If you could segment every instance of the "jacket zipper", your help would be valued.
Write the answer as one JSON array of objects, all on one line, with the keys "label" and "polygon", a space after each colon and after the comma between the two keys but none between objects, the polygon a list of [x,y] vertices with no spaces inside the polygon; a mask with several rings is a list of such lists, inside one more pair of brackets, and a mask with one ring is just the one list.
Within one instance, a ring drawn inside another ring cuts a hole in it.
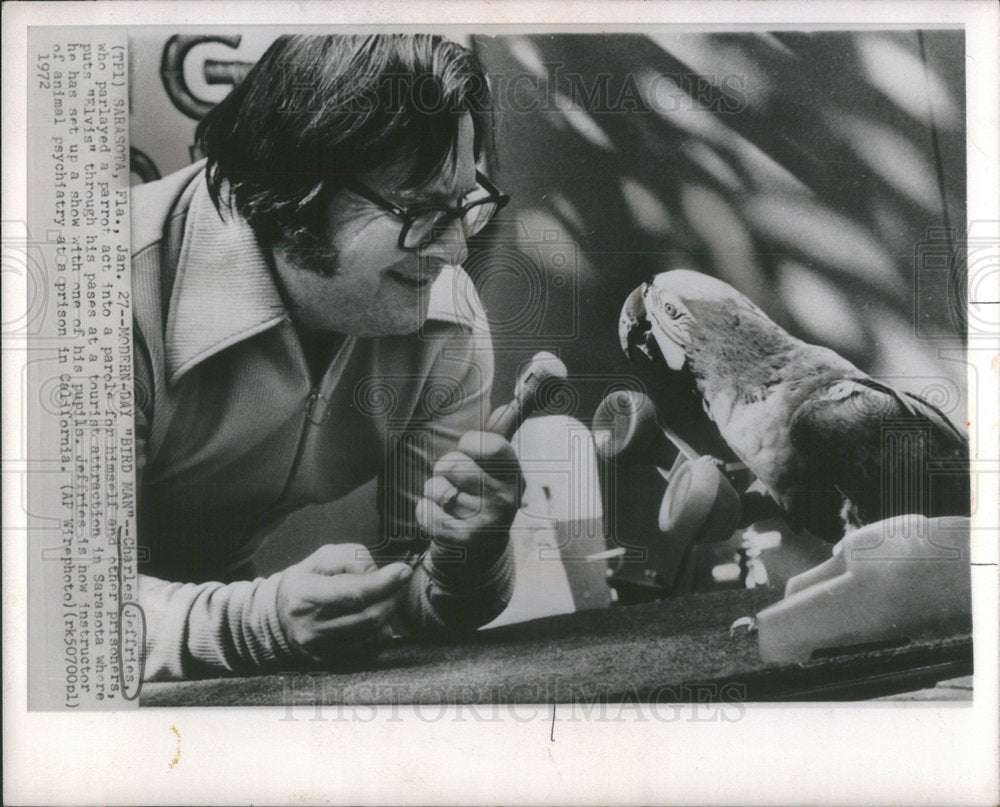
[{"label": "jacket zipper", "polygon": [[338,349],[319,384],[312,387],[305,403],[303,421],[293,461],[288,471],[282,491],[276,503],[279,507],[287,497],[297,473],[309,435],[314,427],[324,424],[329,416],[329,399],[323,394],[322,389],[332,389],[334,377],[340,374],[348,352],[353,346],[353,341],[349,336]]},{"label": "jacket zipper", "polygon": [[[322,425],[327,419],[329,415],[329,403],[326,397],[316,387],[311,391],[307,400],[306,409],[306,417],[310,424],[317,425]],[[305,430],[309,430],[307,426]]]}]

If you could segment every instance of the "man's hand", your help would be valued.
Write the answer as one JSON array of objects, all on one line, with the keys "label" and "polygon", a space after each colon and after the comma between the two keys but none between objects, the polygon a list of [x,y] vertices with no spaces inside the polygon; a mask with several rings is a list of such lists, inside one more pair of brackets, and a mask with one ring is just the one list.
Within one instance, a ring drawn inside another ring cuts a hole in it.
[{"label": "man's hand", "polygon": [[488,564],[500,557],[507,545],[510,526],[519,507],[524,487],[524,482],[517,456],[509,442],[499,435],[488,432],[471,431],[462,436],[455,450],[441,457],[434,466],[433,476],[425,482],[424,497],[416,505],[416,518],[421,527],[430,535],[437,549],[451,550],[434,553],[438,556]]},{"label": "man's hand", "polygon": [[374,655],[379,638],[389,629],[389,622],[396,608],[396,595],[413,574],[405,563],[391,563],[379,569],[364,546],[354,544],[324,545],[303,561],[285,571],[278,588],[277,600],[278,616],[287,640],[317,661],[334,661]]}]

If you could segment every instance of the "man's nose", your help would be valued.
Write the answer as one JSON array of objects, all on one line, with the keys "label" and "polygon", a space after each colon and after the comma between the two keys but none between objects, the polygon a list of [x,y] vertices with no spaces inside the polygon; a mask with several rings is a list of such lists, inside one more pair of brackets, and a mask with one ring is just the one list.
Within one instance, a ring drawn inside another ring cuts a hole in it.
[{"label": "man's nose", "polygon": [[461,265],[468,258],[468,250],[466,233],[461,219],[457,219],[444,226],[437,228],[434,232],[434,239],[420,250],[422,256],[441,260],[450,265]]}]

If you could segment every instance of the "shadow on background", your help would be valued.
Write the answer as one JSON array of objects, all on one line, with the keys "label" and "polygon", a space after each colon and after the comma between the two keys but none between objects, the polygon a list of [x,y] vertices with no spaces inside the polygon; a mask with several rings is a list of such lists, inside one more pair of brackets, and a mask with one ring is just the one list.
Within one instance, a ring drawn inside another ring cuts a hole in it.
[{"label": "shadow on background", "polygon": [[[485,64],[497,96],[498,182],[515,200],[485,241],[505,247],[474,253],[468,264],[494,326],[497,355],[496,403],[509,391],[519,364],[536,349],[556,350],[580,382],[577,416],[588,423],[611,379],[638,374],[645,385],[661,383],[624,360],[615,331],[621,303],[632,288],[658,271],[684,266],[716,275],[740,289],[795,336],[831,347],[868,372],[931,399],[960,424],[966,421],[965,365],[939,361],[938,348],[962,346],[965,310],[965,278],[951,278],[936,265],[920,266],[923,254],[949,255],[955,243],[945,228],[965,229],[964,85],[962,32],[777,33],[476,37],[473,46]],[[712,448],[712,436],[678,397],[678,420],[689,418],[703,449]]]}]

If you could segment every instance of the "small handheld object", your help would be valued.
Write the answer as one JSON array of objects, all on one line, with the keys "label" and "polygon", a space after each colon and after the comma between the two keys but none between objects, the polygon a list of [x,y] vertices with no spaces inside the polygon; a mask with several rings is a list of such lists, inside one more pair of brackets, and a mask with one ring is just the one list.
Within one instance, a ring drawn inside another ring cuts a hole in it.
[{"label": "small handheld object", "polygon": [[[564,363],[552,354],[544,351],[538,353],[533,357],[519,377],[515,385],[514,397],[510,402],[499,407],[493,412],[485,425],[484,430],[501,436],[509,441],[526,418],[544,406],[545,400],[553,385],[565,383],[568,373]],[[448,493],[438,503],[445,511],[449,511],[459,495],[459,490],[452,485]]]},{"label": "small handheld object", "polygon": [[499,407],[492,413],[485,426],[485,430],[500,435],[509,441],[526,418],[536,411],[543,409],[547,398],[551,397],[556,387],[567,382],[568,374],[566,366],[559,358],[549,352],[541,351],[534,356],[519,377],[515,386],[514,397],[509,403]]}]

